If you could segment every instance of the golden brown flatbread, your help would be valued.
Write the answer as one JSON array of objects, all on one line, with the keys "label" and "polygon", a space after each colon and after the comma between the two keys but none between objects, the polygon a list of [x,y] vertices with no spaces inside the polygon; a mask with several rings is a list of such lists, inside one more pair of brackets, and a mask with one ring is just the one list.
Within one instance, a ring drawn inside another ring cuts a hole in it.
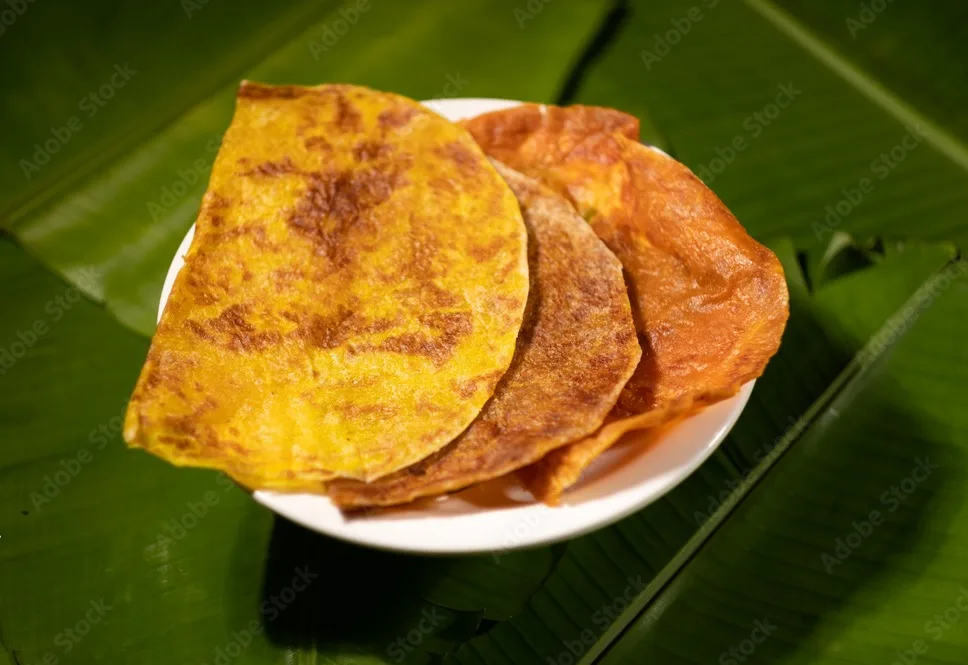
[{"label": "golden brown flatbread", "polygon": [[343,509],[401,504],[423,497],[452,491],[514,471],[541,458],[545,453],[597,430],[635,368],[641,356],[620,264],[568,202],[536,182],[496,162],[496,166],[518,198],[530,233],[529,259],[532,284],[527,312],[513,363],[500,382],[493,397],[470,427],[450,445],[415,465],[371,483],[338,480],[327,485],[330,498]]},{"label": "golden brown flatbread", "polygon": [[[482,115],[464,122],[485,151],[566,195],[625,267],[643,358],[602,429],[593,436],[550,453],[531,472],[531,489],[540,498],[554,504],[593,459],[628,431],[656,426],[673,418],[734,395],[743,384],[759,375],[778,347],[788,314],[788,296],[781,265],[772,253],[749,236],[719,199],[682,164],[617,132],[589,131],[580,126],[562,138],[532,110],[533,123],[525,123],[513,110]],[[553,118],[573,113],[582,116],[587,112],[573,107],[554,111]],[[543,142],[556,154],[552,162],[541,156]],[[556,126],[575,126],[559,119]],[[522,128],[515,136],[509,128]]]},{"label": "golden brown flatbread", "polygon": [[528,293],[526,229],[513,193],[466,131],[404,97],[346,85],[307,87],[242,83],[234,117],[215,162],[185,266],[175,283],[126,414],[124,439],[175,464],[218,468],[250,488],[294,490],[319,487],[320,481],[334,476],[373,480],[421,460],[455,438],[477,416],[512,359]]},{"label": "golden brown flatbread", "polygon": [[486,149],[488,155],[506,164],[526,164],[531,171],[554,167],[567,157],[577,145],[587,137],[598,134],[619,134],[635,141],[639,140],[640,122],[635,116],[611,108],[578,105],[565,107],[529,103],[463,121],[463,125],[471,130],[477,142]]}]

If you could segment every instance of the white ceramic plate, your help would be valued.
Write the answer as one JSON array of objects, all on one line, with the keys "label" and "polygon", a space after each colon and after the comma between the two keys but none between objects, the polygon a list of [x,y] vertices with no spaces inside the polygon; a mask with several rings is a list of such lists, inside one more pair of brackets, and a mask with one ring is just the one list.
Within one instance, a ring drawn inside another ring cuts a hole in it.
[{"label": "white ceramic plate", "polygon": [[[754,384],[750,382],[733,398],[703,410],[647,444],[619,445],[605,453],[587,470],[579,484],[567,492],[561,505],[553,508],[537,502],[512,478],[500,478],[446,497],[422,501],[407,507],[366,516],[346,517],[324,496],[256,491],[253,498],[282,516],[313,530],[354,543],[386,549],[439,554],[493,551],[499,552],[562,540],[608,525],[658,499],[695,470],[719,445],[744,409]],[[519,104],[515,101],[486,99],[449,99],[424,102],[427,106],[453,121]],[[170,266],[159,303],[159,318],[193,237],[194,227],[188,232]]]}]

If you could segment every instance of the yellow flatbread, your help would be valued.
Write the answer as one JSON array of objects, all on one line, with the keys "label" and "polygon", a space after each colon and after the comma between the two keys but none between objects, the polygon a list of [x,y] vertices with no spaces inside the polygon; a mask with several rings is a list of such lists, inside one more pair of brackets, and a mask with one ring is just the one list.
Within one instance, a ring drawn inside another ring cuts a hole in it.
[{"label": "yellow flatbread", "polygon": [[125,441],[179,465],[219,468],[251,488],[299,490],[333,477],[373,480],[424,459],[458,435],[478,414],[511,361],[528,294],[526,230],[515,197],[466,131],[404,97],[346,85],[309,87],[242,84],[235,113],[216,160],[184,267],[176,280],[128,409],[124,431]]}]

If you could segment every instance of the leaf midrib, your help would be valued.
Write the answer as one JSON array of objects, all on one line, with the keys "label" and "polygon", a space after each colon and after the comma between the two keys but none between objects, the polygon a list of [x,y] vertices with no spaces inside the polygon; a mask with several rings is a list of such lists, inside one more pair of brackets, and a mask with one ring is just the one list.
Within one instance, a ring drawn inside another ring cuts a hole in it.
[{"label": "leaf midrib", "polygon": [[59,171],[62,175],[24,199],[16,200],[5,210],[0,210],[0,229],[13,229],[18,221],[30,215],[50,202],[58,199],[79,188],[82,183],[93,175],[107,170],[141,145],[164,132],[192,110],[206,103],[242,73],[262,63],[295,35],[305,31],[307,26],[328,14],[335,2],[327,0],[322,2],[307,2],[292,12],[267,25],[259,34],[266,35],[254,51],[251,39],[243,42],[225,58],[226,64],[213,72],[207,83],[186,91],[181,105],[172,107],[167,114],[122,136],[107,137],[66,161]]},{"label": "leaf midrib", "polygon": [[[811,405],[774,447],[750,472],[739,485],[659,571],[641,593],[609,627],[576,665],[591,665],[611,647],[634,621],[649,607],[661,601],[663,593],[735,511],[787,451],[815,427],[824,425],[821,418],[833,404],[862,386],[864,381],[892,347],[906,337],[916,322],[934,303],[921,310],[916,306],[922,301],[925,290],[931,290],[942,280],[952,280],[968,268],[961,260],[953,259],[921,285],[881,326],[821,395]],[[898,329],[898,320],[903,318],[903,312],[911,307],[917,313],[913,319],[907,319],[901,335],[892,334]],[[892,341],[884,345],[874,345],[873,340],[883,339],[889,333]]]},{"label": "leaf midrib", "polygon": [[968,171],[968,147],[954,135],[943,128],[918,109],[903,101],[900,97],[855,65],[845,56],[819,38],[793,16],[777,7],[771,0],[744,0],[745,4],[846,82],[870,101],[903,124],[920,128],[926,142],[963,169]]}]

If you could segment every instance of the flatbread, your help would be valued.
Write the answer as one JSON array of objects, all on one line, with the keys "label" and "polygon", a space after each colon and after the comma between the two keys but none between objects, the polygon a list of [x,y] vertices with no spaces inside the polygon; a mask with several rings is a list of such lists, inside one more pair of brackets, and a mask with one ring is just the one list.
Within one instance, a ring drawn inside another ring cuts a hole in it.
[{"label": "flatbread", "polygon": [[530,233],[531,292],[515,358],[496,389],[494,396],[468,430],[442,450],[415,465],[369,484],[356,481],[336,481],[328,485],[329,496],[340,508],[351,509],[407,503],[417,498],[449,492],[514,471],[541,458],[547,452],[598,430],[641,357],[620,263],[567,201],[536,182],[496,162],[496,166],[518,198]]},{"label": "flatbread", "polygon": [[[515,138],[499,127],[505,124],[504,114],[512,111],[482,115],[465,123],[484,150],[566,195],[624,266],[644,356],[602,429],[591,437],[550,453],[531,472],[531,489],[539,498],[554,504],[590,462],[627,431],[652,427],[735,394],[743,384],[760,375],[779,344],[788,314],[788,296],[782,269],[774,254],[751,238],[718,198],[682,164],[617,132],[576,130],[564,139],[539,122],[533,130],[513,116],[507,126],[527,128]],[[534,156],[543,154],[536,137],[552,146],[567,145],[567,152],[558,151],[553,162]],[[555,110],[554,115],[585,112],[571,108]],[[492,150],[490,141],[500,135],[499,149]]]},{"label": "flatbread", "polygon": [[479,116],[461,123],[471,130],[476,141],[485,148],[489,156],[508,165],[523,164],[532,172],[554,167],[561,163],[579,143],[589,136],[599,134],[619,134],[635,141],[639,140],[640,122],[635,116],[610,108],[579,105],[564,107],[527,103],[504,110]]},{"label": "flatbread", "polygon": [[421,460],[455,438],[479,413],[512,359],[528,293],[527,232],[514,195],[466,131],[404,97],[346,85],[307,87],[242,83],[234,117],[215,162],[185,265],[175,283],[126,414],[124,439],[178,465],[218,468],[250,488],[297,490],[318,487],[321,480],[337,476],[373,480]]}]

